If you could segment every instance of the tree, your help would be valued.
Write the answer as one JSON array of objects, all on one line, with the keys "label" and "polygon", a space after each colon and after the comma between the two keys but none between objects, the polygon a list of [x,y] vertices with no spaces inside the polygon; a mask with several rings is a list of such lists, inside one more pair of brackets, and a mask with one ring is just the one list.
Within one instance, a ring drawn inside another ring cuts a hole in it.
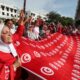
[{"label": "tree", "polygon": [[72,18],[66,17],[61,17],[61,18],[60,22],[64,25],[72,25],[74,21]]},{"label": "tree", "polygon": [[48,20],[47,22],[49,23],[52,22],[56,22],[54,23],[61,22],[63,24],[61,25],[66,25],[73,24],[74,20],[72,18],[63,16],[62,18],[61,15],[53,11],[52,11],[47,14]]},{"label": "tree", "polygon": [[51,11],[51,12],[47,14],[48,20],[50,22],[58,22],[60,20],[61,16],[61,15],[53,11]]}]

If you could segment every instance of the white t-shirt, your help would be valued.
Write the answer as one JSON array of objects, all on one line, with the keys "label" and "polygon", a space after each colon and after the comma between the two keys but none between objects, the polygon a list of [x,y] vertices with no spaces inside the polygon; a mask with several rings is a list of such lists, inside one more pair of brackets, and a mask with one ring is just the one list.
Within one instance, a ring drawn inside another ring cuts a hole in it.
[{"label": "white t-shirt", "polygon": [[37,37],[38,40],[39,36],[39,27],[37,26],[35,26],[33,32],[34,30],[34,32]]}]

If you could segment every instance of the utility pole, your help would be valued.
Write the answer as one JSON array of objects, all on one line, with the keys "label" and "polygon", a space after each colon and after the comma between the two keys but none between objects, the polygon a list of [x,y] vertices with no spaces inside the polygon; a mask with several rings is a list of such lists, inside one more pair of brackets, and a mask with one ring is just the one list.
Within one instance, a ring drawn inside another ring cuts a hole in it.
[{"label": "utility pole", "polygon": [[26,0],[24,0],[24,2],[23,7],[25,13],[26,11]]},{"label": "utility pole", "polygon": [[76,15],[75,16],[75,20],[79,20],[80,18],[80,0],[78,0],[77,5]]}]

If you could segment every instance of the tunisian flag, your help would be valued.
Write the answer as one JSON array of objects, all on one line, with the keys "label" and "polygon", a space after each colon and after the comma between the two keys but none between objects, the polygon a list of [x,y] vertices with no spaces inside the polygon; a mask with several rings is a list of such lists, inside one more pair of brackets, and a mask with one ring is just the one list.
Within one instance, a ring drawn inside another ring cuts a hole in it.
[{"label": "tunisian flag", "polygon": [[37,42],[35,41],[29,40],[31,39],[21,38],[20,41],[17,41],[16,44],[18,46],[22,63],[22,67],[26,70],[33,74],[37,76],[39,78],[36,80],[80,80],[80,36],[67,36],[59,33],[56,33],[52,34],[53,35],[47,37],[47,38]]}]

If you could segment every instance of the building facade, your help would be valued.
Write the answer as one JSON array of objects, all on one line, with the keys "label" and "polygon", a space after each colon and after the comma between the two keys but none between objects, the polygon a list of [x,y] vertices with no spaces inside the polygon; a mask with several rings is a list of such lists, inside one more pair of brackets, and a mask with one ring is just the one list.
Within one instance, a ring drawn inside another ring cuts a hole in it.
[{"label": "building facade", "polygon": [[0,18],[5,19],[10,18],[8,19],[14,18],[18,18],[19,14],[19,12],[18,8],[17,8],[13,6],[2,3],[0,3]]},{"label": "building facade", "polygon": [[[19,9],[14,6],[3,3],[0,2],[0,19],[12,19],[13,18],[18,19],[19,17],[20,9]],[[38,16],[42,16],[40,17],[45,20],[46,18],[46,16],[45,15],[41,15],[35,12],[30,11],[26,11],[26,15],[27,17],[32,16],[34,20],[36,20]]]}]

